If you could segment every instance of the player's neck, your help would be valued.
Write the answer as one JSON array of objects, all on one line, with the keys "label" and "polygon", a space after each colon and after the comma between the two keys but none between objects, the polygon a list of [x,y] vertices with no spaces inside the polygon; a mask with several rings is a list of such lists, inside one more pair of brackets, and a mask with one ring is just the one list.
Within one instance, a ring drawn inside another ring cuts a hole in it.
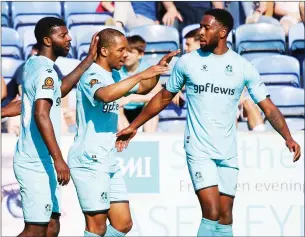
[{"label": "player's neck", "polygon": [[111,72],[112,70],[109,65],[107,61],[106,62],[105,58],[101,57],[97,57],[96,61],[96,65],[97,64],[103,68],[105,70]]},{"label": "player's neck", "polygon": [[42,47],[42,49],[38,51],[38,55],[43,56],[48,58],[54,62],[55,62],[58,57],[54,55],[54,54],[51,50],[47,49],[44,47]]},{"label": "player's neck", "polygon": [[226,53],[229,49],[227,46],[226,42],[224,43],[219,43],[217,47],[213,49],[212,53],[216,55],[222,55]]}]

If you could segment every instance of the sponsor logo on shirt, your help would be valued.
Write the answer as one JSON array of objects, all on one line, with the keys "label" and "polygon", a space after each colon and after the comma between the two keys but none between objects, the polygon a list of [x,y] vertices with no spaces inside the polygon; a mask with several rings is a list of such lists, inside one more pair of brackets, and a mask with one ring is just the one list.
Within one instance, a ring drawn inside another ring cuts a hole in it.
[{"label": "sponsor logo on shirt", "polygon": [[194,93],[196,93],[200,94],[204,92],[216,93],[217,94],[234,95],[235,91],[235,89],[219,87],[214,85],[213,83],[207,83],[204,85],[194,85]]},{"label": "sponsor logo on shirt", "polygon": [[108,113],[112,112],[113,111],[119,110],[119,104],[115,103],[117,102],[112,102],[110,103],[104,103],[103,108],[103,112]]},{"label": "sponsor logo on shirt", "polygon": [[54,82],[53,78],[49,77],[47,77],[44,82],[44,86],[43,84],[42,89],[54,89]]}]

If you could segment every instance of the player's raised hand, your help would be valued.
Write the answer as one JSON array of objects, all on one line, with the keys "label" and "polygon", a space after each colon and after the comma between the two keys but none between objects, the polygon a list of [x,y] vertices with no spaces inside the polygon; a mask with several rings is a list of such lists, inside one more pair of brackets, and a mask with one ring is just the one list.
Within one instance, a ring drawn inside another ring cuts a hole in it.
[{"label": "player's raised hand", "polygon": [[179,54],[180,54],[181,50],[179,49],[175,51],[173,51],[163,57],[162,58],[159,62],[158,65],[167,66],[168,66],[171,61],[173,57]]},{"label": "player's raised hand", "polygon": [[291,138],[292,139],[287,139],[286,141],[286,145],[288,148],[290,152],[294,152],[294,156],[293,161],[294,162],[298,161],[301,155],[300,148],[299,144],[297,143]]},{"label": "player's raised hand", "polygon": [[70,180],[70,170],[68,166],[65,161],[62,158],[55,161],[54,162],[55,169],[57,173],[57,177],[59,184],[63,186],[68,184]]},{"label": "player's raised hand", "polygon": [[141,74],[143,78],[143,80],[150,79],[153,77],[166,73],[170,70],[168,66],[156,65],[154,66],[152,66],[145,70],[146,71],[141,72]]},{"label": "player's raised hand", "polygon": [[127,148],[129,142],[136,134],[137,130],[130,127],[127,127],[120,132],[116,134],[117,138],[115,145],[115,148],[116,146],[118,152],[124,151],[122,150],[125,148]]},{"label": "player's raised hand", "polygon": [[93,35],[91,43],[89,49],[88,54],[87,58],[88,57],[94,60],[96,58],[97,54],[97,48],[99,37],[97,36],[99,32],[97,32]]}]

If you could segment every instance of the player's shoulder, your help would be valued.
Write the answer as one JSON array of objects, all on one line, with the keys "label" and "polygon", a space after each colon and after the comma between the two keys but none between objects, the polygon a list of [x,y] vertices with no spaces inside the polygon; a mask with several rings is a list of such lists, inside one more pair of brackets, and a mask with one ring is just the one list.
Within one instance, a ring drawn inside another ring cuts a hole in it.
[{"label": "player's shoulder", "polygon": [[97,64],[93,63],[83,74],[81,77],[80,82],[82,84],[90,82],[92,80],[101,80],[102,78],[102,72]]},{"label": "player's shoulder", "polygon": [[243,67],[247,66],[252,65],[249,61],[242,56],[231,49],[230,50],[230,56],[233,61],[238,63],[239,65]]}]

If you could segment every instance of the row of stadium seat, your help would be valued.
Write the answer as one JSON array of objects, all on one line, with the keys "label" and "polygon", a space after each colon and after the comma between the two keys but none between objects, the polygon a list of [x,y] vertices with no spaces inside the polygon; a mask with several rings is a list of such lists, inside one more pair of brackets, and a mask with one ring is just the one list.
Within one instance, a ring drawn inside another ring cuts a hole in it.
[{"label": "row of stadium seat", "polygon": [[[282,55],[274,55],[270,56],[260,57],[250,61],[257,69],[261,76],[262,81],[268,86],[286,86],[298,88],[303,87],[304,89],[304,85],[303,81],[305,77],[305,59],[302,64],[303,72],[303,76],[300,75],[300,66],[298,60],[290,56]],[[14,76],[16,71],[25,61],[7,57],[2,57],[2,73],[7,85]],[[59,57],[55,63],[59,69],[62,75],[66,75],[72,71],[80,62],[80,60],[74,59],[69,58]],[[154,65],[160,60],[162,56],[158,56],[152,57],[149,55],[145,55],[144,60],[150,65]],[[166,81],[167,81],[171,74],[171,69],[167,74],[161,75],[160,81],[164,85]],[[169,65],[172,70],[179,57],[174,57]]]},{"label": "row of stadium seat", "polygon": [[[285,44],[285,35],[283,27],[265,23],[249,24],[239,26],[236,30],[231,32],[228,37],[228,46],[235,50],[249,60],[257,57],[263,55],[283,54],[287,53],[298,58],[301,62],[304,58],[305,47],[304,32],[304,25],[301,23],[294,25],[289,32],[288,41],[288,45]],[[179,40],[179,32],[173,27],[158,25],[148,25],[132,29],[128,34],[123,29],[118,29],[126,35],[141,35],[147,42],[146,53],[159,53],[163,54],[172,50],[178,49],[180,45]],[[32,45],[36,43],[34,32],[34,25],[26,25],[19,32],[11,28],[5,27],[2,28],[2,55],[14,57],[20,59],[27,59]],[[70,57],[74,58],[83,59],[86,55],[92,36],[94,33],[110,26],[96,25],[79,25],[70,30],[72,40],[72,47],[70,51]],[[182,34],[183,37],[191,30],[199,27],[198,23],[184,27]]]}]

